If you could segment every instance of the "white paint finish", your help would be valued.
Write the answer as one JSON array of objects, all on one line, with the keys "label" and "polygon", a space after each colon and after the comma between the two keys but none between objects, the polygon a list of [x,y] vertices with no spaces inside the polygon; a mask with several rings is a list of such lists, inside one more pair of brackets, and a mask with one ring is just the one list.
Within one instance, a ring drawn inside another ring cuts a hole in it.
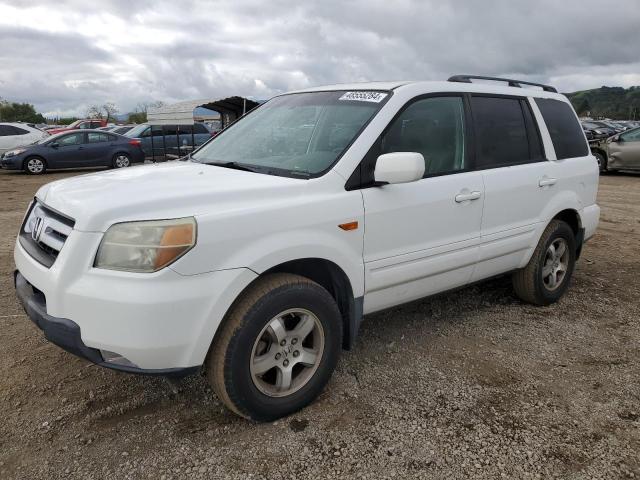
[{"label": "white paint finish", "polygon": [[[330,172],[321,177],[307,180],[272,176],[183,162],[177,162],[80,176],[48,184],[38,191],[37,197],[52,208],[77,220],[55,264],[48,270],[35,262],[18,244],[15,250],[16,265],[27,279],[46,294],[48,314],[71,319],[80,325],[84,341],[90,346],[118,352],[146,369],[201,365],[219,323],[235,298],[258,275],[281,263],[302,258],[325,258],[340,267],[349,278],[355,296],[363,296],[366,314],[525,265],[548,221],[562,209],[578,210],[587,239],[595,233],[600,210],[595,203],[598,178],[597,165],[593,157],[546,162],[475,172],[468,172],[346,192],[345,183],[383,129],[406,102],[422,94],[448,92],[481,92],[565,100],[563,96],[547,92],[491,85],[438,82],[391,83],[330,86],[316,90],[369,90],[390,92],[385,104]],[[197,246],[170,267],[148,275],[100,270],[92,266],[103,232],[115,222],[195,216],[198,227]],[[556,159],[545,125],[539,125],[547,157]],[[358,229],[344,232],[337,225],[357,221]],[[541,121],[540,112],[532,102],[535,120]]]},{"label": "white paint finish", "polygon": [[[484,191],[481,172],[467,172],[457,174],[423,179],[415,182],[362,190],[365,206],[365,241],[364,252],[366,293],[377,292],[374,301],[365,294],[365,311],[374,311],[376,305],[387,307],[440,291],[444,288],[451,288],[452,278],[468,281],[477,258],[482,212],[483,198],[456,203],[455,197],[465,191]],[[398,287],[404,281],[417,281],[414,285],[405,289]],[[419,281],[428,277],[429,281]]]},{"label": "white paint finish", "polygon": [[14,135],[0,136],[0,155],[6,152],[22,146],[26,146],[50,135],[47,133],[19,122],[2,122],[0,125],[5,125],[14,126],[23,130],[26,130],[28,133],[20,135]]},{"label": "white paint finish", "polygon": [[396,184],[412,182],[422,178],[425,170],[425,161],[422,154],[413,152],[396,152],[380,155],[377,160],[374,173],[374,177],[377,182],[382,182],[392,184]]}]

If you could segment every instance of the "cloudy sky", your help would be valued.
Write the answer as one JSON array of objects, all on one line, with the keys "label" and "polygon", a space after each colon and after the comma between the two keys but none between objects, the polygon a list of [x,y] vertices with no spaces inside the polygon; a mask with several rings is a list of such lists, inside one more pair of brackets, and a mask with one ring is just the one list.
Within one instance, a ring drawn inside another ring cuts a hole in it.
[{"label": "cloudy sky", "polygon": [[234,0],[230,1],[172,0],[51,0],[0,0],[0,98],[33,103],[39,111],[51,115],[83,114],[89,105],[113,100],[124,113],[140,102],[211,98],[234,94],[264,99],[280,92],[320,84],[375,80],[416,79],[445,79],[456,72],[501,75],[552,83],[565,92],[597,87],[640,85],[640,0],[618,0],[609,6],[601,0],[395,0]]}]

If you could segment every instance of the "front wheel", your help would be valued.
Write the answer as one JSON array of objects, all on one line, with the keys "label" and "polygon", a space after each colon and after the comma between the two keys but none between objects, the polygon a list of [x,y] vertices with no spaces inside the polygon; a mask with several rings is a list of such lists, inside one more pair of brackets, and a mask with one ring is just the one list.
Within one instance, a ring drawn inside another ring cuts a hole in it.
[{"label": "front wheel", "polygon": [[515,272],[512,277],[514,290],[517,296],[524,301],[537,305],[548,305],[555,302],[563,295],[566,290],[575,267],[576,255],[576,242],[573,230],[567,223],[559,220],[552,220],[546,228],[529,262],[526,267]]},{"label": "front wheel", "polygon": [[608,172],[607,171],[607,161],[603,153],[597,152],[592,152],[595,157],[597,161],[599,169],[600,174]]},{"label": "front wheel", "polygon": [[314,400],[320,393],[330,378],[339,357],[342,338],[341,315],[334,299],[322,286],[304,277],[290,274],[278,273],[260,278],[244,292],[228,313],[217,335],[207,361],[207,372],[209,380],[219,397],[228,408],[241,416],[258,421],[271,421],[299,410]]},{"label": "front wheel", "polygon": [[32,157],[25,160],[24,165],[24,169],[26,173],[33,175],[37,175],[42,174],[46,172],[46,164],[44,160],[38,157]]},{"label": "front wheel", "polygon": [[113,168],[125,168],[130,166],[131,162],[130,158],[127,154],[123,153],[119,153],[114,156],[113,163]]}]

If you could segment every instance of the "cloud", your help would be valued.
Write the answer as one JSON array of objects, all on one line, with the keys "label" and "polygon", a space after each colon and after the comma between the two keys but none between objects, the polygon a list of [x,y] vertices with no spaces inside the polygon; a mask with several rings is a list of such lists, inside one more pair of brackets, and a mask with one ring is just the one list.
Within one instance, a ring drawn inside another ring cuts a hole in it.
[{"label": "cloud", "polygon": [[233,94],[264,98],[288,90],[329,83],[400,79],[443,79],[456,72],[501,75],[553,83],[563,91],[597,87],[603,84],[628,86],[640,83],[637,47],[640,43],[640,10],[636,0],[618,0],[615,10],[603,11],[601,2],[586,0],[551,1],[475,0],[448,2],[429,0],[326,0],[319,2],[301,2],[290,0],[203,1],[104,0],[92,3],[81,0],[15,0],[0,3],[0,96],[13,100],[33,102],[41,112],[82,114],[89,104],[115,101],[126,112],[142,101],[161,100],[170,102],[194,98],[214,98]]}]

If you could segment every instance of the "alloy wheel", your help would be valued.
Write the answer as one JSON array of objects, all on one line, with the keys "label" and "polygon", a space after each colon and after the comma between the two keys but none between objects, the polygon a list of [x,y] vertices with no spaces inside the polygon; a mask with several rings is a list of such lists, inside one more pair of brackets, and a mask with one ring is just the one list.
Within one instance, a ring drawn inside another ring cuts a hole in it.
[{"label": "alloy wheel", "polygon": [[325,339],[322,324],[315,314],[305,309],[297,308],[282,312],[270,320],[257,337],[253,347],[250,362],[250,371],[254,385],[264,394],[271,397],[282,397],[290,395],[302,388],[314,375],[319,365],[323,355]]},{"label": "alloy wheel", "polygon": [[566,241],[562,238],[556,238],[549,246],[546,252],[542,274],[544,285],[548,290],[553,291],[557,289],[563,282],[568,270],[570,256],[569,255],[569,249]]}]

